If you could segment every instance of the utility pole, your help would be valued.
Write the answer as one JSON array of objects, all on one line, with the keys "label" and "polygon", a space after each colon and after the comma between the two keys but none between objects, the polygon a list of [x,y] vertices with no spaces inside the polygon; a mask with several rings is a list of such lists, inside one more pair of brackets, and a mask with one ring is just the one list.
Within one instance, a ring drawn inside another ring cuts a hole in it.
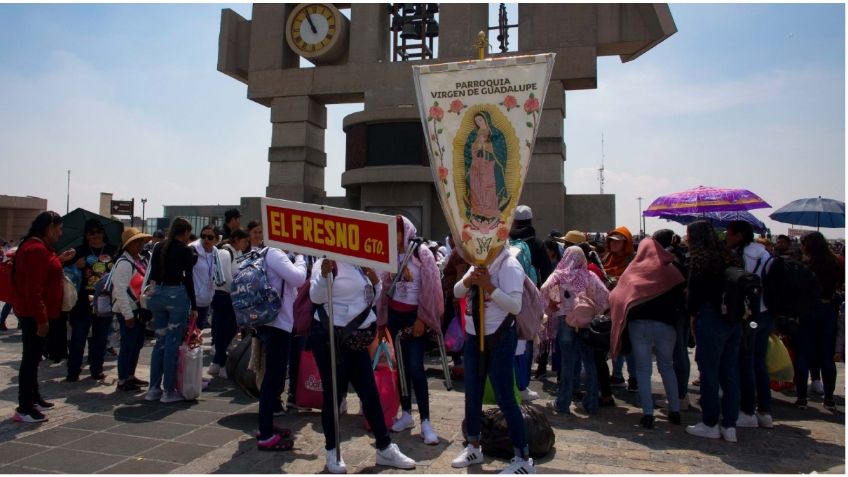
[{"label": "utility pole", "polygon": [[602,146],[602,159],[600,168],[598,170],[599,176],[600,190],[600,194],[603,195],[604,193],[604,184],[605,180],[604,175],[604,136],[602,131],[602,136],[601,140]]},{"label": "utility pole", "polygon": [[640,237],[645,235],[644,234],[645,232],[644,228],[644,224],[642,214],[642,199],[644,199],[640,196],[641,197],[637,197],[637,199],[639,203],[639,219],[640,233]]},{"label": "utility pole", "polygon": [[66,214],[70,213],[69,212],[69,194],[70,180],[70,176],[71,170],[67,170],[67,193],[66,210]]},{"label": "utility pole", "polygon": [[141,198],[142,208],[142,233],[146,233],[146,226],[145,209],[147,198]]}]

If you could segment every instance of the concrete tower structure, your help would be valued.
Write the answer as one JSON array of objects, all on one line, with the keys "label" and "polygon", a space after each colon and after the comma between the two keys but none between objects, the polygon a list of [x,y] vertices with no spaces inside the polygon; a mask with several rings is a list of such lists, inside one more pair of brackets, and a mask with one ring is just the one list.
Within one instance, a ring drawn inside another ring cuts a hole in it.
[{"label": "concrete tower structure", "polygon": [[[410,61],[391,62],[391,33],[387,4],[254,4],[250,21],[229,9],[222,10],[218,70],[246,84],[247,98],[269,107],[273,128],[268,157],[270,168],[266,196],[307,202],[336,204],[379,213],[405,213],[426,237],[443,237],[449,232],[433,184],[417,107]],[[530,168],[520,202],[534,209],[534,224],[541,235],[552,227],[578,228],[591,231],[605,231],[614,227],[614,195],[568,197],[564,184],[566,149],[563,139],[566,90],[594,89],[597,85],[597,56],[618,55],[623,62],[632,61],[677,31],[667,4],[518,4],[518,50],[505,55],[553,52],[557,55]],[[436,63],[474,59],[476,33],[492,26],[487,4],[440,4],[438,56],[426,62]],[[364,103],[364,110],[344,118],[343,126],[347,136],[345,170],[341,182],[347,193],[345,201],[327,199],[324,184],[327,103]],[[306,25],[304,14],[324,16],[327,24]],[[316,67],[299,68],[300,56],[307,57]],[[339,14],[338,8],[349,8],[349,19]]]}]

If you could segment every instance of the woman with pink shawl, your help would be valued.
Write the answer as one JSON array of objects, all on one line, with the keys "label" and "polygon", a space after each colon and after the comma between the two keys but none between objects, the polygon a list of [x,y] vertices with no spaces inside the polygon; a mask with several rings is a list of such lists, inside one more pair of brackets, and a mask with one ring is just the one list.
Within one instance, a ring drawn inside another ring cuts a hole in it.
[{"label": "woman with pink shawl", "polygon": [[566,248],[563,256],[554,272],[550,275],[541,288],[541,293],[549,316],[558,321],[557,339],[560,345],[561,369],[560,385],[556,400],[548,403],[548,407],[561,414],[571,414],[570,405],[573,391],[578,388],[579,383],[575,381],[573,372],[578,355],[582,360],[586,373],[586,385],[587,391],[582,402],[584,409],[592,415],[599,409],[599,387],[594,359],[594,351],[591,346],[578,336],[578,330],[567,324],[564,319],[573,309],[577,295],[584,295],[594,302],[596,314],[607,310],[609,293],[604,283],[587,268],[587,260],[581,248],[576,245]]},{"label": "woman with pink shawl", "polygon": [[[429,414],[429,400],[427,382],[423,361],[428,338],[426,332],[428,328],[436,333],[441,333],[441,319],[444,307],[440,274],[435,258],[428,247],[420,246],[414,253],[398,279],[393,297],[389,297],[387,293],[395,278],[393,274],[383,273],[381,279],[385,285],[377,304],[379,326],[388,328],[393,338],[402,339],[402,353],[407,389],[414,389],[421,421],[421,436],[425,444],[432,445],[438,444],[439,440],[432,427]],[[399,215],[397,219],[399,257],[397,263],[402,263],[417,233],[416,228],[407,218]],[[411,414],[411,395],[401,397],[402,416],[394,421],[391,430],[397,432],[413,428],[414,424]]]},{"label": "woman with pink shawl", "polygon": [[675,263],[675,257],[652,238],[645,238],[639,245],[637,254],[619,279],[618,284],[609,297],[612,324],[611,339],[611,352],[614,358],[621,350],[621,337],[626,326],[631,344],[636,367],[637,380],[644,385],[639,387],[640,401],[644,413],[639,423],[648,430],[654,426],[653,401],[651,392],[652,350],[656,351],[658,369],[662,378],[670,409],[669,422],[680,424],[680,408],[676,377],[673,366],[673,353],[677,337],[676,322],[681,315],[680,311],[684,305],[683,289],[685,280]]}]

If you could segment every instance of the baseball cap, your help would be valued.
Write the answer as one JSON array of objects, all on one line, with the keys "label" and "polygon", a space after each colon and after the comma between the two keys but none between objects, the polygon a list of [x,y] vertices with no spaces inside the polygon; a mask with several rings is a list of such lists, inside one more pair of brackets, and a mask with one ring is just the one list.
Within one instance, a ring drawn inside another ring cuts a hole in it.
[{"label": "baseball cap", "polygon": [[523,205],[518,205],[515,210],[514,215],[514,220],[529,220],[533,218],[532,210],[529,206]]}]

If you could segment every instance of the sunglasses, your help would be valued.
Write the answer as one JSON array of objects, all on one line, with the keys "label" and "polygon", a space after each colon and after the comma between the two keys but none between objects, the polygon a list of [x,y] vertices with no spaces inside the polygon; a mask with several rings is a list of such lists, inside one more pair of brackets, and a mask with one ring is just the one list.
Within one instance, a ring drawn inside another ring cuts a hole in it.
[{"label": "sunglasses", "polygon": [[201,237],[206,240],[214,240],[216,237],[213,235],[202,234]]}]

